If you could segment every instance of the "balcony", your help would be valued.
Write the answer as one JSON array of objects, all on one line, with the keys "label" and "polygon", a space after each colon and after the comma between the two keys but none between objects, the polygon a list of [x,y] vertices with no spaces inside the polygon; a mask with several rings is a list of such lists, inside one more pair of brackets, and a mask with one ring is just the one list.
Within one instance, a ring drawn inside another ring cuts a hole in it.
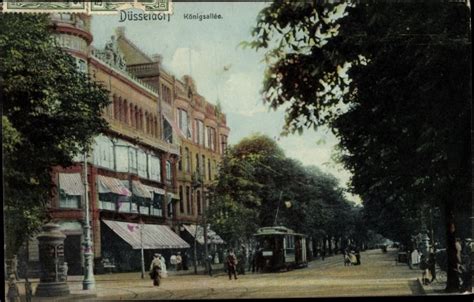
[{"label": "balcony", "polygon": [[143,77],[156,76],[160,74],[160,66],[159,62],[154,62],[152,63],[145,63],[141,64],[127,65],[127,70],[129,73],[133,74],[138,77]]}]

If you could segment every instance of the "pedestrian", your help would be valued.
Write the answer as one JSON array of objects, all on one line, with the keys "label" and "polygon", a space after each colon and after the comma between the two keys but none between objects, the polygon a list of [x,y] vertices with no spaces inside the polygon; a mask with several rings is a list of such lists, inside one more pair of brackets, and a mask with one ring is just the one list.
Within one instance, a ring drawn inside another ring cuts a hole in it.
[{"label": "pedestrian", "polygon": [[254,256],[255,253],[253,249],[250,249],[248,255],[248,260],[247,258],[248,264],[248,270],[249,272],[252,271],[253,262]]},{"label": "pedestrian", "polygon": [[160,256],[157,252],[155,255],[154,253],[154,258],[151,263],[150,266],[150,271],[149,273],[152,280],[153,278],[153,285],[155,286],[159,286],[160,284],[160,279],[161,263]]},{"label": "pedestrian", "polygon": [[214,264],[218,264],[220,263],[219,256],[218,252],[216,250],[214,257]]},{"label": "pedestrian", "polygon": [[237,259],[232,249],[230,249],[229,251],[228,249],[228,254],[226,259],[228,275],[230,281],[232,278],[232,274],[234,277],[234,279],[238,279],[236,273],[236,267],[238,263]]},{"label": "pedestrian", "polygon": [[182,270],[182,259],[181,254],[182,253],[178,252],[176,258],[176,263],[177,269],[178,271]]},{"label": "pedestrian", "polygon": [[16,283],[15,276],[14,274],[11,274],[8,281],[8,290],[7,294],[8,300],[10,302],[19,302],[20,300],[19,288],[18,287]]},{"label": "pedestrian", "polygon": [[432,252],[431,252],[428,257],[427,266],[430,273],[431,277],[430,283],[434,281],[436,278],[436,267],[435,254]]},{"label": "pedestrian", "polygon": [[188,256],[186,251],[184,251],[184,254],[183,252],[181,263],[182,269],[187,271],[188,269]]},{"label": "pedestrian", "polygon": [[240,259],[238,261],[239,264],[238,265],[239,268],[238,273],[244,275],[245,275],[245,269],[247,257],[247,254],[246,249],[244,245],[241,245]]},{"label": "pedestrian", "polygon": [[177,270],[176,255],[173,253],[170,258],[170,264],[172,269],[176,271]]},{"label": "pedestrian", "polygon": [[208,254],[207,261],[206,259],[207,265],[207,269],[209,276],[213,277],[212,276],[212,266],[213,258],[211,254]]},{"label": "pedestrian", "polygon": [[422,272],[422,281],[423,285],[428,285],[430,282],[430,272],[428,268],[428,261],[424,255],[421,256],[420,264],[419,266]]},{"label": "pedestrian", "polygon": [[411,256],[411,265],[414,266],[415,266],[419,265],[420,261],[420,254],[417,249],[416,247],[412,252],[410,256]]}]

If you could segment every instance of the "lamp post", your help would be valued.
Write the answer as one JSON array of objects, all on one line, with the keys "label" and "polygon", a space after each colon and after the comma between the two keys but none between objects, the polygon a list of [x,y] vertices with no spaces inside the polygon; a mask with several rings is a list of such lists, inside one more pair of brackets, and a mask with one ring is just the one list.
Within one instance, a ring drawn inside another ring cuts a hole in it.
[{"label": "lamp post", "polygon": [[85,232],[84,250],[85,265],[83,285],[83,289],[86,290],[95,289],[95,278],[93,272],[93,256],[91,234],[91,230],[89,214],[89,209],[88,186],[88,181],[87,174],[88,176],[87,167],[87,152],[84,152],[84,179],[83,177],[85,191],[84,195],[85,209],[85,222],[84,226]]},{"label": "lamp post", "polygon": [[143,232],[144,224],[142,219],[140,218],[139,224],[140,230],[140,235],[141,253],[141,279],[144,279],[145,273],[144,253],[143,240]]}]

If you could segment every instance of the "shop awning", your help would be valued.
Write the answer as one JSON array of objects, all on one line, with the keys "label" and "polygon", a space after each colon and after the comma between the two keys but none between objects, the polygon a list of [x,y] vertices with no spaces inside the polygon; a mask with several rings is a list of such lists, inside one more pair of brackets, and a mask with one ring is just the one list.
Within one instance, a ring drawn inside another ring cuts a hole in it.
[{"label": "shop awning", "polygon": [[[141,224],[124,222],[107,220],[102,221],[109,227],[120,237],[129,244],[131,245],[132,249],[140,249],[143,242],[143,249],[181,249],[191,247],[184,240],[171,230],[168,226],[164,225],[146,224]],[[143,230],[139,230],[141,226]]]},{"label": "shop awning", "polygon": [[142,184],[138,181],[132,181],[132,193],[137,196],[148,199],[151,199],[152,197],[152,192]]},{"label": "shop awning", "polygon": [[82,182],[80,173],[59,173],[59,187],[65,194],[70,195],[80,196],[84,194],[84,186]]},{"label": "shop awning", "polygon": [[132,194],[129,189],[125,187],[123,183],[118,179],[115,178],[99,175],[97,176],[99,193],[112,193],[125,196],[131,196]]},{"label": "shop awning", "polygon": [[[183,225],[184,227],[187,231],[189,233],[194,237],[196,234],[196,226],[197,228],[197,235],[196,240],[199,244],[203,245],[204,243],[204,239],[203,232],[204,230],[202,226],[197,226],[193,224],[191,225]],[[208,229],[207,233],[208,237],[208,243],[219,244],[223,244],[225,243],[221,237],[216,233],[209,228]]]},{"label": "shop awning", "polygon": [[142,184],[142,186],[146,188],[149,192],[153,192],[154,194],[165,195],[165,190],[164,190],[160,188],[153,187],[146,185]]}]

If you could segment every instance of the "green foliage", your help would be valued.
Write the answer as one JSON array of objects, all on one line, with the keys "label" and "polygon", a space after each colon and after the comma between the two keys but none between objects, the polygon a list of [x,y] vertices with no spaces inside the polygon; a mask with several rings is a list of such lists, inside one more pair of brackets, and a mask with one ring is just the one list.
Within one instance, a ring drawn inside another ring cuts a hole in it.
[{"label": "green foliage", "polygon": [[[329,125],[340,140],[341,160],[353,174],[352,187],[354,192],[363,196],[369,211],[383,219],[397,217],[379,211],[390,202],[400,206],[391,207],[402,215],[400,209],[408,207],[413,203],[443,204],[449,190],[466,188],[468,167],[469,118],[471,93],[471,63],[469,30],[469,11],[465,4],[433,4],[417,3],[403,4],[373,3],[361,5],[275,2],[261,12],[254,32],[255,40],[250,46],[256,48],[267,48],[268,67],[264,84],[266,100],[272,108],[287,104],[286,129],[290,131],[300,130],[304,127]],[[371,206],[378,203],[382,205],[372,212]],[[407,217],[416,218],[411,214],[405,213]]]},{"label": "green foliage", "polygon": [[0,14],[0,56],[1,92],[4,96],[3,109],[4,177],[6,222],[7,234],[9,240],[8,253],[15,253],[19,246],[47,217],[45,207],[52,191],[51,167],[58,165],[67,166],[71,164],[73,156],[89,148],[93,136],[105,130],[108,124],[100,115],[109,102],[108,92],[86,74],[77,71],[75,60],[58,47],[52,34],[48,15],[10,14]]},{"label": "green foliage", "polygon": [[[265,76],[263,91],[267,103],[272,107],[286,106],[286,131],[295,132],[307,127],[329,126],[339,139],[340,159],[353,176],[351,182],[353,192],[364,198],[364,218],[383,235],[406,242],[410,235],[420,230],[426,222],[420,209],[426,205],[443,208],[446,223],[452,223],[454,215],[458,215],[458,221],[466,221],[470,214],[470,118],[472,91],[470,10],[465,3],[383,2],[329,4],[321,2],[298,2],[282,1],[273,3],[261,12],[253,32],[255,40],[247,45],[257,49],[265,48],[268,66]],[[448,254],[455,259],[454,234],[446,235]],[[459,224],[457,230],[467,235],[470,230],[469,224]],[[449,264],[455,268],[455,260]],[[456,280],[452,275],[448,280]]]},{"label": "green foliage", "polygon": [[274,225],[276,213],[278,209],[276,224],[281,224],[308,235],[316,239],[322,239],[328,236],[341,237],[353,237],[351,232],[354,228],[355,217],[353,207],[345,198],[337,180],[331,175],[325,174],[315,167],[305,167],[297,161],[286,157],[275,141],[266,136],[260,134],[256,134],[243,139],[237,144],[229,148],[221,164],[218,182],[213,190],[215,194],[214,201],[210,207],[210,220],[214,228],[229,242],[240,242],[249,240],[258,227]]}]

